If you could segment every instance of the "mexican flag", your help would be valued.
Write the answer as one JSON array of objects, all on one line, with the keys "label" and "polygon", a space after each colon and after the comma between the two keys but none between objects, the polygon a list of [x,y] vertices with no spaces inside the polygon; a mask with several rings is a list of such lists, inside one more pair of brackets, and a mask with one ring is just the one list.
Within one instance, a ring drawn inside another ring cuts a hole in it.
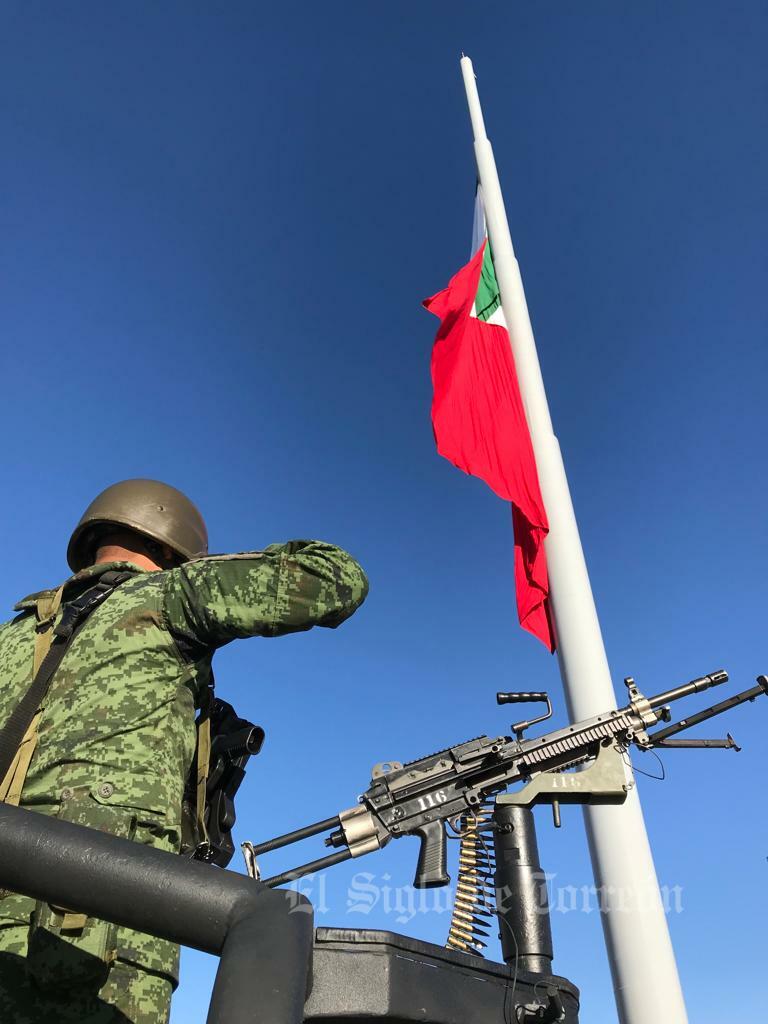
[{"label": "mexican flag", "polygon": [[491,249],[486,235],[481,193],[478,189],[473,236],[473,255],[469,263],[456,273],[444,290],[423,302],[441,321],[432,352],[431,367],[433,386],[432,422],[439,453],[465,472],[483,479],[499,497],[511,503],[514,534],[514,560],[517,606],[521,626],[535,635],[553,652],[555,641],[548,600],[548,580],[544,542],[549,527],[539,486],[538,475],[495,274]]}]

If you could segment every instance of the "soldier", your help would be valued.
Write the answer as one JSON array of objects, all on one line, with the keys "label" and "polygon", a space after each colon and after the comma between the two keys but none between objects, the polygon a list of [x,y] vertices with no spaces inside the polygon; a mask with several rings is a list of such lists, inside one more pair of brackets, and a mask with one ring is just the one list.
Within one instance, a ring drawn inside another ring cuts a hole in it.
[{"label": "soldier", "polygon": [[[358,564],[345,552],[327,543],[301,540],[272,545],[262,551],[208,556],[207,530],[198,509],[177,489],[152,480],[128,480],[107,488],[89,506],[72,534],[66,558],[74,574],[60,586],[31,595],[16,604],[17,617],[0,627],[0,731],[19,702],[51,649],[54,633],[82,595],[115,585],[107,597],[90,612],[75,634],[0,785],[0,799],[175,853],[180,851],[183,790],[196,750],[195,713],[208,693],[213,652],[233,639],[254,636],[277,636],[318,626],[337,627],[356,610],[367,594],[367,578]],[[0,1020],[5,1024],[129,1024],[160,1024],[167,1020],[172,990],[177,983],[178,949],[170,943],[0,890]]]}]

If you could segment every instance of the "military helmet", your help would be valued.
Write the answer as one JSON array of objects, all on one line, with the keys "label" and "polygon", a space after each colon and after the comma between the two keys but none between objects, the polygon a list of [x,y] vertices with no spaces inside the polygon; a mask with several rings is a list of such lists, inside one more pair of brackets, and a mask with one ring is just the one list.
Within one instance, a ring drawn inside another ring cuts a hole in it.
[{"label": "military helmet", "polygon": [[168,484],[148,479],[130,479],[115,484],[105,489],[91,502],[75,528],[68,545],[67,561],[74,573],[91,564],[99,534],[104,534],[103,526],[122,526],[136,531],[158,542],[167,545],[185,561],[208,550],[208,539],[206,525],[197,507],[181,492]]}]

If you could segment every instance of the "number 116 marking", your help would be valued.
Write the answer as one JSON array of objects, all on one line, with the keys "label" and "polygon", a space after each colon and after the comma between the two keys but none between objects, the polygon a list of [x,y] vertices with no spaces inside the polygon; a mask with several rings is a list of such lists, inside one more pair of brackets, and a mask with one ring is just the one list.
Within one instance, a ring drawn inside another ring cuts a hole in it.
[{"label": "number 116 marking", "polygon": [[431,808],[447,802],[448,797],[444,790],[437,790],[433,794],[429,793],[421,797],[417,797],[417,802],[421,811],[425,811]]}]

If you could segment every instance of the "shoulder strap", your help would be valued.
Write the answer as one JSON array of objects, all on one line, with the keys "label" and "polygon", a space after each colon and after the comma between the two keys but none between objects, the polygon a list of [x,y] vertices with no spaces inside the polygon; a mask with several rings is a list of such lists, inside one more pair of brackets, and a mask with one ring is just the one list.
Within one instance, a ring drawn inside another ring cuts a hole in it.
[{"label": "shoulder strap", "polygon": [[[66,605],[60,620],[53,628],[53,638],[48,650],[34,675],[31,685],[14,709],[0,733],[0,780],[4,779],[15,757],[16,753],[39,706],[46,694],[53,676],[60,664],[76,633],[90,613],[100,604],[120,585],[135,574],[129,571],[120,572],[110,571],[103,574],[97,584]],[[39,620],[38,627],[50,628],[51,618]]]},{"label": "shoulder strap", "polygon": [[202,849],[208,850],[209,839],[206,821],[207,797],[207,790],[210,767],[211,741],[211,715],[215,700],[215,678],[212,673],[201,702],[200,714],[196,723],[197,739],[195,762],[195,853]]},{"label": "shoulder strap", "polygon": [[197,731],[196,782],[195,790],[196,806],[195,805],[197,833],[199,844],[207,848],[209,844],[209,838],[206,821],[207,786],[210,767],[211,739],[211,718],[207,715],[198,722]]},{"label": "shoulder strap", "polygon": [[61,602],[64,586],[62,585],[54,592],[49,592],[39,597],[35,604],[36,624],[33,663],[33,677],[37,674],[54,638],[53,629]]}]

